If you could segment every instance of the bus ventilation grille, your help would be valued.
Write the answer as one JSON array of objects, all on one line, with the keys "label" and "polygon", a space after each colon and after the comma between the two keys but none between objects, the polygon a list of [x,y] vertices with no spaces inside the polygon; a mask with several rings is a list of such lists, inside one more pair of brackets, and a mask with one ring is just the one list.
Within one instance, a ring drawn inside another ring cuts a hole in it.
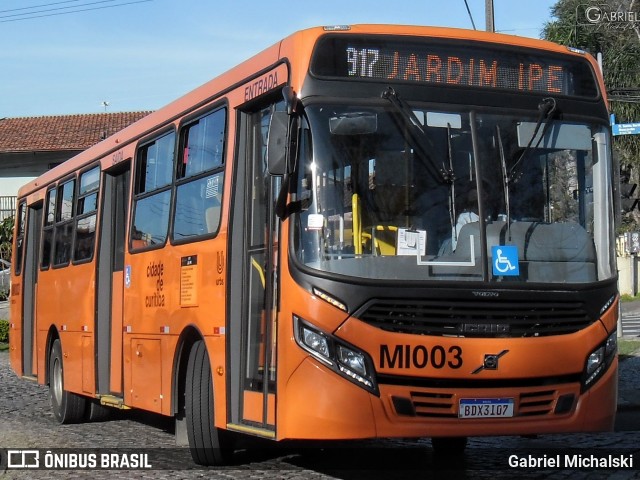
[{"label": "bus ventilation grille", "polygon": [[584,302],[522,302],[508,301],[491,303],[453,299],[419,300],[372,300],[353,316],[375,327],[388,331],[419,335],[486,338],[531,337],[570,334],[583,329],[596,320],[588,315]]},{"label": "bus ventilation grille", "polygon": [[[412,390],[406,406],[403,405],[402,398],[394,397],[392,399],[397,414],[404,415],[437,418],[458,418],[457,405],[458,399],[452,394],[425,391],[417,392]],[[545,390],[523,392],[517,398],[516,406],[517,410],[516,416],[522,417],[527,416],[537,416],[554,414],[554,406],[558,398],[558,391],[545,389]],[[571,396],[571,403],[573,403],[573,396]]]}]

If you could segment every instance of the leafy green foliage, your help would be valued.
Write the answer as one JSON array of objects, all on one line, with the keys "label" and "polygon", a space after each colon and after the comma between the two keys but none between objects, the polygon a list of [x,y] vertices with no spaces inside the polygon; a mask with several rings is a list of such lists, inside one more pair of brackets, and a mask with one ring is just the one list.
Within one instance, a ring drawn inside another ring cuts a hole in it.
[{"label": "leafy green foliage", "polygon": [[0,320],[0,342],[3,343],[8,343],[9,341],[9,322],[6,320]]},{"label": "leafy green foliage", "polygon": [[[632,23],[613,25],[605,23],[590,24],[585,18],[580,18],[584,13],[586,7],[595,3],[582,0],[559,0],[551,9],[552,20],[545,24],[542,34],[543,38],[553,42],[586,50],[595,56],[602,52],[604,81],[609,96],[611,113],[615,114],[617,123],[640,122],[640,107],[639,92],[632,96],[624,95],[621,90],[637,89],[640,85],[640,28]],[[640,183],[640,135],[623,135],[614,137],[613,144],[614,152],[623,170],[631,173],[631,183]],[[603,0],[596,3],[602,8],[622,12],[637,12],[639,4],[635,0]],[[626,223],[621,230],[640,230],[640,212],[636,211],[622,220]]]},{"label": "leafy green foliage", "polygon": [[11,250],[13,235],[14,221],[14,217],[8,217],[0,222],[0,258],[9,261],[11,260]]}]

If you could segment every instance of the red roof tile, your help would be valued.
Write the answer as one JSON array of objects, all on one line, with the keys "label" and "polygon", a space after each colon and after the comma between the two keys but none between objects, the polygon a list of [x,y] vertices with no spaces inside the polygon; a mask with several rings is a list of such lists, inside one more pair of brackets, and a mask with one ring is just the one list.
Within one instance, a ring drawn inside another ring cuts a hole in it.
[{"label": "red roof tile", "polygon": [[107,113],[57,116],[29,117],[0,119],[0,153],[14,152],[35,151],[84,150],[149,114],[149,111],[137,112]]}]

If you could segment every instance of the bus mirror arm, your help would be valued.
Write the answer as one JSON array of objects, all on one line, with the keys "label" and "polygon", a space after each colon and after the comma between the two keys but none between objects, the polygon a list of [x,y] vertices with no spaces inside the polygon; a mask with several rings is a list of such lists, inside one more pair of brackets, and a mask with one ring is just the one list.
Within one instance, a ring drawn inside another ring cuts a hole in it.
[{"label": "bus mirror arm", "polygon": [[289,191],[290,181],[291,176],[287,174],[283,179],[282,185],[277,198],[275,206],[275,212],[279,219],[282,221],[286,220],[291,214],[300,212],[309,207],[310,199],[304,199],[292,201],[287,204],[287,199]]},{"label": "bus mirror arm", "polygon": [[288,85],[283,87],[282,92],[283,97],[285,102],[287,113],[288,115],[292,115],[298,113],[298,109],[297,109],[299,101],[292,87]]}]

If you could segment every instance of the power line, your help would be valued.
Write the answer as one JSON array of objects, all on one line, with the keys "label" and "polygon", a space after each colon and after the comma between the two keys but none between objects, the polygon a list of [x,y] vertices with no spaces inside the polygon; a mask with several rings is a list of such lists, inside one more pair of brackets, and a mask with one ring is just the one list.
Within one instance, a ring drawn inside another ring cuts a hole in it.
[{"label": "power line", "polygon": [[467,0],[464,0],[465,5],[471,22],[474,30],[476,30],[476,26],[470,9]]},{"label": "power line", "polygon": [[[42,13],[64,10],[75,9],[81,7],[92,5],[107,3],[111,3],[117,0],[100,0],[91,2],[80,5],[60,7],[53,8],[41,10],[36,10],[31,12],[23,13],[17,13],[8,15],[4,15],[0,16],[0,18],[6,18],[26,16]],[[67,13],[74,13],[72,12],[64,12]],[[35,6],[31,8],[36,8]]]},{"label": "power line", "polygon": [[[50,8],[43,10],[35,10],[31,12],[23,13],[14,13],[10,15],[0,15],[0,18],[21,17],[38,13],[42,13],[53,12],[60,10],[68,10],[72,8],[84,7],[90,5],[95,5],[99,3],[111,3],[117,0],[99,0],[95,2],[91,2],[80,5],[73,5],[69,7],[62,7]],[[31,7],[32,9],[39,7]],[[68,3],[67,1],[63,3]]]},{"label": "power line", "polygon": [[[20,21],[46,17],[66,15],[83,12],[112,8],[121,7],[135,4],[151,2],[155,0],[139,0],[131,1],[115,5],[110,5],[87,8],[79,8],[84,6],[93,5],[101,3],[117,1],[118,0],[101,0],[101,1],[86,3],[85,4],[68,7],[63,7],[47,10],[37,11],[14,15],[0,16],[0,23],[4,23]],[[44,13],[59,10],[70,9],[73,8],[77,8],[76,10],[53,13]],[[11,18],[10,17],[22,16],[22,18]],[[9,18],[5,20],[1,18]],[[42,16],[38,13],[43,13]]]},{"label": "power line", "polygon": [[6,13],[24,10],[28,10],[38,8],[68,3],[74,3],[82,0],[66,0],[64,1],[56,2],[39,5],[35,5],[30,7],[26,7],[16,8],[4,10],[0,10],[0,13]]}]

